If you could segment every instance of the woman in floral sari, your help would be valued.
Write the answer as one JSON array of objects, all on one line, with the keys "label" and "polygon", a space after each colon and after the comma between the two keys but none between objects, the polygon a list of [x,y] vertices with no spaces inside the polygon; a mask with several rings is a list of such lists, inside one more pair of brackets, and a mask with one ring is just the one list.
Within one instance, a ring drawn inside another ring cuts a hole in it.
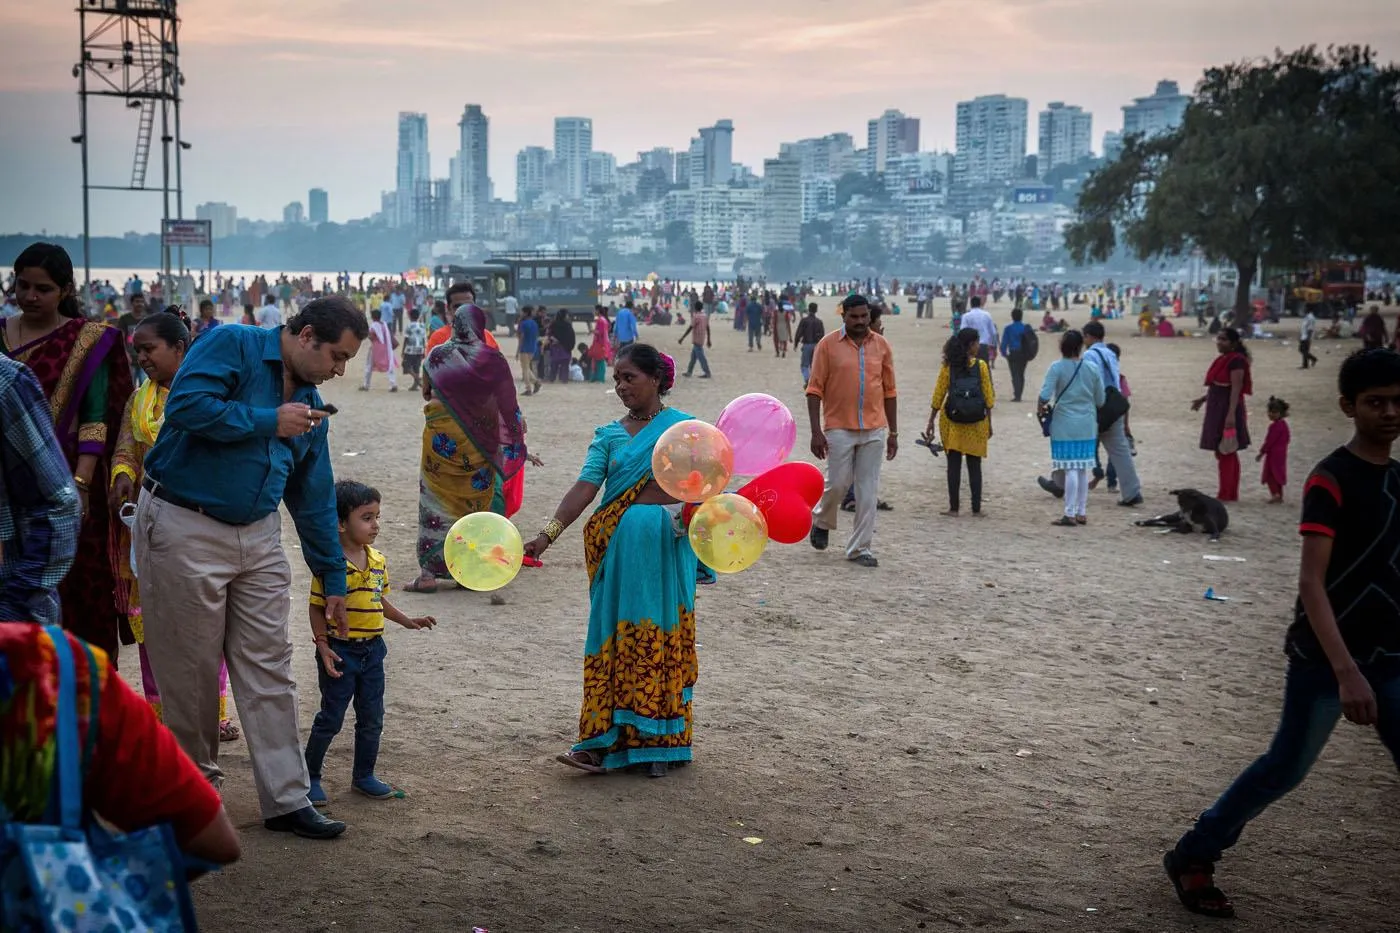
[{"label": "woman in floral sari", "polygon": [[[192,340],[188,327],[174,314],[160,312],[146,316],[131,333],[137,364],[148,378],[133,394],[124,416],[112,460],[109,499],[110,508],[119,519],[127,505],[133,508],[144,472],[144,460],[163,426],[165,404],[170,385]],[[132,546],[129,528],[123,523],[114,525],[118,535],[114,571],[118,579],[117,598],[118,610],[123,613],[139,648],[141,677],[145,697],[158,718],[162,717],[159,690],[150,667],[146,647],[138,583],[131,560]],[[228,716],[228,669],[221,664],[219,713],[221,741],[239,739],[241,733]]]},{"label": "woman in floral sari", "polygon": [[418,558],[421,570],[419,578],[405,588],[411,592],[436,592],[439,579],[450,579],[442,549],[451,525],[464,515],[483,511],[506,512],[505,484],[518,474],[527,460],[524,425],[518,406],[512,369],[500,351],[484,343],[485,313],[472,304],[459,306],[454,316],[452,339],[431,351],[425,364],[422,389],[426,402],[421,457]]},{"label": "woman in floral sari", "polygon": [[26,365],[39,380],[51,405],[57,435],[83,502],[83,517],[75,563],[59,587],[64,628],[104,650],[115,663],[120,642],[132,643],[117,607],[118,582],[113,572],[116,540],[107,508],[108,466],[132,386],[130,369],[120,330],[84,320],[77,300],[71,259],[60,246],[38,242],[25,249],[15,261],[16,294],[22,313],[4,320],[0,352]]},{"label": "woman in floral sari", "polygon": [[618,397],[628,409],[625,416],[596,430],[578,481],[566,495],[540,535],[525,546],[527,556],[539,557],[603,490],[603,502],[584,527],[584,552],[590,580],[590,615],[585,645],[584,690],[578,742],[557,760],[591,774],[637,766],[656,778],[691,760],[691,694],[698,675],[694,614],[697,561],[680,520],[680,506],[655,483],[651,468],[653,447],[667,428],[692,417],[661,402],[675,381],[674,361],[647,344],[632,344],[618,352],[613,375]]}]

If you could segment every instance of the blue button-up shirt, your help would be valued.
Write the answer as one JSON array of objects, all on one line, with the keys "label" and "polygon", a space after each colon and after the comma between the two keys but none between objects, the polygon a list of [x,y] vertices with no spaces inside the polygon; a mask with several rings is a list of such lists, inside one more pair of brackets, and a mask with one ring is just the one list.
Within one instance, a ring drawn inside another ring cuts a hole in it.
[{"label": "blue button-up shirt", "polygon": [[1121,389],[1121,377],[1118,359],[1105,343],[1097,343],[1085,350],[1083,356],[1084,361],[1100,367],[1100,375],[1105,388]]},{"label": "blue button-up shirt", "polygon": [[[308,568],[321,578],[327,595],[346,595],[345,560],[339,537],[333,474],[328,448],[328,426],[324,420],[308,434],[285,438],[277,437],[277,410],[283,403],[282,327],[268,330],[242,325],[225,325],[205,334],[192,345],[173,382],[166,402],[164,426],[145,461],[145,474],[179,498],[199,506],[208,516],[233,525],[248,525],[274,513],[284,500],[296,526]],[[314,386],[297,385],[290,400],[318,408],[323,404]]]},{"label": "blue button-up shirt", "polygon": [[639,335],[637,319],[633,311],[624,306],[617,314],[613,330],[613,334],[619,343],[635,342]]}]

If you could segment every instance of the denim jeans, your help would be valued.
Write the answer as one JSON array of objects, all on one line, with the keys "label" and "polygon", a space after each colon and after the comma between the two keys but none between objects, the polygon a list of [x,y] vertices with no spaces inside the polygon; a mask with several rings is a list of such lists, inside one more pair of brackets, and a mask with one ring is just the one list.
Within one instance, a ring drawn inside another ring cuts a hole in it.
[{"label": "denim jeans", "polygon": [[691,374],[694,370],[697,364],[701,367],[703,374],[707,376],[712,375],[707,360],[704,346],[699,344],[692,344],[692,352],[686,372],[687,375]]},{"label": "denim jeans", "polygon": [[355,738],[352,777],[356,782],[374,775],[383,726],[385,681],[384,662],[388,649],[383,637],[350,641],[330,638],[331,649],[341,658],[339,679],[330,677],[318,659],[317,668],[322,705],[315,717],[305,751],[305,756],[310,778],[320,780],[324,758],[332,740],[341,730],[347,709],[353,703],[355,714]]},{"label": "denim jeans", "polygon": [[801,349],[800,367],[805,387],[809,380],[816,344],[804,344]]},{"label": "denim jeans", "polygon": [[[1281,722],[1267,752],[1248,767],[1177,843],[1177,852],[1192,861],[1214,862],[1235,843],[1247,823],[1302,782],[1324,747],[1342,712],[1338,684],[1329,664],[1322,662],[1293,659],[1288,665]],[[1379,711],[1377,733],[1400,769],[1400,657],[1390,656],[1360,667],[1376,694]]]}]

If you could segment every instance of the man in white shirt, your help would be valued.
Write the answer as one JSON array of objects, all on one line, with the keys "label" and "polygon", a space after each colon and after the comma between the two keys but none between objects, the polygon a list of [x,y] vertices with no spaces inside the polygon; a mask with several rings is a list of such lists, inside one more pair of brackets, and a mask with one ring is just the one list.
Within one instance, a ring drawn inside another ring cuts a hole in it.
[{"label": "man in white shirt", "polygon": [[282,315],[275,297],[270,294],[264,297],[264,303],[257,315],[257,324],[264,329],[274,329],[282,325]]},{"label": "man in white shirt", "polygon": [[1307,369],[1311,365],[1316,365],[1318,358],[1311,353],[1311,343],[1315,333],[1317,323],[1315,315],[1308,307],[1300,325],[1299,349],[1302,359],[1302,369]]},{"label": "man in white shirt", "polygon": [[979,339],[978,356],[989,364],[989,368],[994,365],[994,354],[998,344],[998,333],[997,328],[990,314],[982,308],[982,297],[974,295],[970,300],[971,307],[962,317],[961,324],[963,328],[972,328],[978,331]]},{"label": "man in white shirt", "polygon": [[517,298],[512,295],[507,295],[503,300],[504,311],[509,334],[514,334],[519,312],[519,304]]}]

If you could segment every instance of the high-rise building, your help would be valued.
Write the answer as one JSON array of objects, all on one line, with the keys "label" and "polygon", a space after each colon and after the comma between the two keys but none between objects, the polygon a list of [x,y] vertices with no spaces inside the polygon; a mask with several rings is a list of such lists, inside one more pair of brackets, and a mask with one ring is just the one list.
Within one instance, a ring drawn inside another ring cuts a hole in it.
[{"label": "high-rise building", "polygon": [[211,238],[218,239],[235,236],[238,231],[238,217],[236,207],[223,202],[210,202],[196,206],[196,219],[210,221],[211,227]]},{"label": "high-rise building", "polygon": [[1058,166],[1073,164],[1092,155],[1092,114],[1085,112],[1080,107],[1067,105],[1062,102],[1051,102],[1039,115],[1039,138],[1037,166],[1037,175],[1042,178]]},{"label": "high-rise building", "polygon": [[329,219],[328,204],[328,194],[324,189],[314,188],[308,192],[308,204],[309,222],[313,224],[320,224],[327,223]]},{"label": "high-rise building", "polygon": [[285,206],[283,210],[283,223],[289,225],[299,225],[306,222],[306,216],[303,204],[299,201],[294,201]]},{"label": "high-rise building", "polygon": [[1110,161],[1116,160],[1121,153],[1123,146],[1123,133],[1114,131],[1106,131],[1103,136],[1102,145],[1102,155],[1105,160]]},{"label": "high-rise building", "polygon": [[516,160],[516,201],[523,206],[532,202],[547,190],[550,163],[553,157],[551,151],[541,146],[530,146],[519,151]]},{"label": "high-rise building", "polygon": [[685,187],[689,187],[691,171],[691,155],[689,151],[675,153],[675,159],[676,169],[674,183]]},{"label": "high-rise building", "polygon": [[793,143],[783,143],[780,148],[780,158],[795,158],[800,164],[804,178],[835,178],[858,169],[853,137],[846,133],[834,133],[818,138],[803,139]]},{"label": "high-rise building", "polygon": [[471,236],[479,235],[486,226],[491,196],[488,155],[489,151],[489,120],[479,105],[468,104],[459,122],[459,148],[457,158],[457,188],[453,193],[453,199],[457,206],[457,228],[462,235]]},{"label": "high-rise building", "polygon": [[916,118],[909,118],[897,109],[886,110],[880,117],[868,121],[867,143],[873,173],[881,173],[885,171],[887,160],[891,157],[919,152],[920,121]]},{"label": "high-rise building", "polygon": [[801,249],[801,227],[803,220],[803,192],[801,164],[796,159],[765,159],[762,192],[762,226],[763,248],[765,253],[784,248]]},{"label": "high-rise building", "polygon": [[590,118],[570,117],[555,118],[554,147],[555,159],[559,166],[560,193],[568,199],[580,199],[587,193],[589,160],[592,150],[592,122]]},{"label": "high-rise building", "polygon": [[400,112],[398,119],[398,136],[396,190],[396,216],[393,220],[396,226],[411,226],[414,221],[415,192],[419,185],[429,181],[428,121],[426,113]]},{"label": "high-rise building", "polygon": [[638,153],[638,159],[644,170],[660,170],[666,175],[666,179],[669,184],[673,184],[677,181],[676,164],[676,154],[671,148],[659,147],[648,151]]},{"label": "high-rise building", "polygon": [[1157,85],[1154,94],[1149,97],[1136,98],[1133,104],[1123,106],[1124,121],[1123,136],[1138,134],[1149,137],[1173,131],[1182,123],[1186,109],[1191,100],[1191,96],[1181,94],[1177,82],[1162,79]]},{"label": "high-rise building", "polygon": [[689,150],[689,184],[691,188],[720,187],[728,185],[732,175],[733,167],[732,153],[733,127],[732,120],[718,120],[715,125],[699,129],[699,136],[692,139]]},{"label": "high-rise building", "polygon": [[596,151],[591,153],[589,158],[588,185],[590,189],[612,189],[616,184],[617,159],[610,153]]},{"label": "high-rise building", "polygon": [[957,104],[956,137],[956,152],[954,166],[954,184],[961,186],[979,186],[1010,182],[1022,176],[1027,147],[1028,121],[1028,102],[1022,98],[1012,98],[999,94],[985,96]]}]

